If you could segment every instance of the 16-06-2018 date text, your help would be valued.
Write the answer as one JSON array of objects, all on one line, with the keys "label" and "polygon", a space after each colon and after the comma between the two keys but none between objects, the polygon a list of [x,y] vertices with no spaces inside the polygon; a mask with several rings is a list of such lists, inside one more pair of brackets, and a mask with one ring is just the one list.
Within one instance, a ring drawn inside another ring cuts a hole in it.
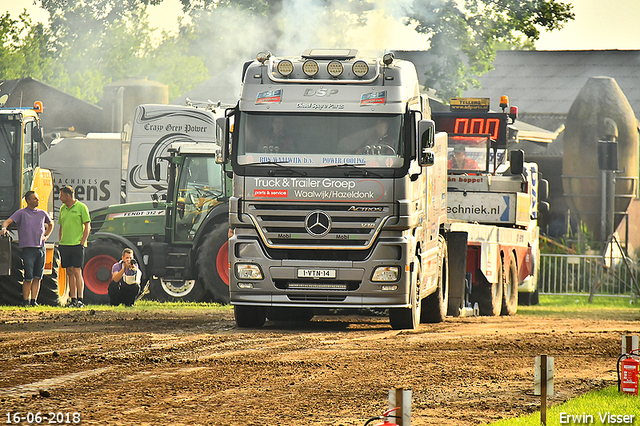
[{"label": "16-06-2018 date text", "polygon": [[77,412],[50,412],[44,413],[36,412],[38,413],[29,412],[25,413],[17,412],[8,412],[6,415],[6,419],[5,424],[81,424],[81,415]]}]

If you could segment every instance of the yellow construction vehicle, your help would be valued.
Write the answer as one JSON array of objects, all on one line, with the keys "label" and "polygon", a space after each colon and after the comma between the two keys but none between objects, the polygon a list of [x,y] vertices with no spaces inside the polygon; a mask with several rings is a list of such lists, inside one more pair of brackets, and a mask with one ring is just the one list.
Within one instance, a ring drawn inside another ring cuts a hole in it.
[{"label": "yellow construction vehicle", "polygon": [[[40,153],[48,148],[44,141],[43,133],[38,114],[42,112],[42,102],[36,102],[33,107],[25,108],[6,107],[0,109],[0,221],[4,221],[19,209],[26,206],[23,195],[29,190],[36,191],[41,201],[40,208],[48,212],[53,219],[53,181],[51,171],[39,167]],[[10,305],[22,303],[22,289],[23,271],[21,254],[18,245],[18,234],[13,223],[9,228],[10,238],[0,238],[0,303]],[[59,277],[59,256],[53,244],[47,244],[45,274],[42,280],[38,302],[51,305],[65,304],[68,293],[65,277]]]}]

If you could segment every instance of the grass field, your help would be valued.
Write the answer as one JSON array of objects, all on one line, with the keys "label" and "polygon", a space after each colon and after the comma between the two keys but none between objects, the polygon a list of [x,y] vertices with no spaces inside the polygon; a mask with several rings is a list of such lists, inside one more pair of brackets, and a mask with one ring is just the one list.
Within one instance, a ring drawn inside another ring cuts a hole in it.
[{"label": "grass field", "polygon": [[[640,397],[620,394],[615,386],[598,391],[593,391],[565,403],[550,407],[547,411],[547,425],[570,424],[568,425],[583,424],[605,425],[610,424],[629,424],[636,425],[640,424]],[[540,426],[540,412],[508,420],[503,420],[489,424],[493,426]]]}]

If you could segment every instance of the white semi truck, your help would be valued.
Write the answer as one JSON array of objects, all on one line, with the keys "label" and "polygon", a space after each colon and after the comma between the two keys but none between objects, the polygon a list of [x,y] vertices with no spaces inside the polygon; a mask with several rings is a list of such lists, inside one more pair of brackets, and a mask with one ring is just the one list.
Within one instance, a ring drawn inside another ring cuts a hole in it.
[{"label": "white semi truck", "polygon": [[[519,299],[521,304],[537,304],[537,279],[539,267],[539,243],[538,210],[547,210],[548,182],[540,178],[537,164],[524,162],[524,153],[518,150],[511,151],[510,162],[506,161],[510,126],[517,117],[517,107],[511,107],[507,113],[508,98],[504,95],[500,101],[502,112],[490,112],[488,98],[457,98],[450,101],[451,112],[433,112],[432,117],[436,124],[436,130],[448,133],[448,233],[451,288],[458,290],[450,294],[450,312],[454,314],[458,304],[477,306],[481,315],[512,315],[516,313]],[[461,285],[454,285],[463,282],[467,283],[463,293]]]},{"label": "white semi truck", "polygon": [[367,308],[388,309],[391,326],[397,329],[415,328],[420,322],[441,322],[447,314],[448,278],[446,231],[446,134],[435,135],[427,98],[419,92],[417,75],[413,63],[394,59],[392,53],[380,58],[362,58],[353,50],[311,50],[297,57],[277,57],[260,53],[255,61],[244,64],[242,96],[236,108],[227,111],[227,130],[233,120],[230,143],[225,145],[222,161],[230,160],[234,177],[229,219],[233,235],[229,240],[230,276],[230,298],[238,327],[261,327],[266,320],[309,320],[315,308]]}]

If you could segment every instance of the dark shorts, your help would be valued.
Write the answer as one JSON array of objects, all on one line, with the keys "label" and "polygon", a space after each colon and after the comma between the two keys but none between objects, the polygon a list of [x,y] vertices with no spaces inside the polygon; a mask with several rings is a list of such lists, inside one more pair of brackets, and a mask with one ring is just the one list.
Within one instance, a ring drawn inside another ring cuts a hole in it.
[{"label": "dark shorts", "polygon": [[59,245],[59,249],[61,260],[61,267],[64,268],[72,267],[77,268],[82,268],[84,263],[84,246],[80,245],[68,246],[63,245]]},{"label": "dark shorts", "polygon": [[42,279],[44,273],[44,269],[46,254],[44,246],[40,248],[36,247],[26,247],[21,249],[22,251],[22,256],[24,264],[24,281],[30,281],[35,278]]}]

